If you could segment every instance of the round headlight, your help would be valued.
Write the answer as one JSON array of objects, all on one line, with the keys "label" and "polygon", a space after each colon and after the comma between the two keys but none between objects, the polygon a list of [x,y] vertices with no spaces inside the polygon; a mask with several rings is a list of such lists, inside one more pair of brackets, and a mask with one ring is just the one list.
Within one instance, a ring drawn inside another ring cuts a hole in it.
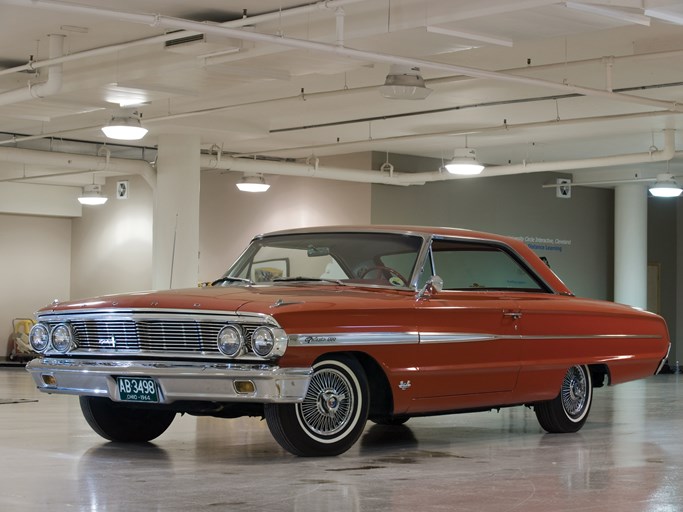
[{"label": "round headlight", "polygon": [[73,346],[73,335],[70,328],[65,324],[59,324],[52,330],[51,337],[51,344],[55,350],[61,353],[65,353]]},{"label": "round headlight", "polygon": [[31,347],[35,352],[42,353],[48,348],[49,344],[49,331],[46,325],[39,323],[33,326],[30,331],[29,338],[29,342]]},{"label": "round headlight", "polygon": [[220,352],[229,357],[233,357],[239,354],[243,346],[243,337],[240,329],[231,325],[227,325],[221,329],[217,337],[217,345]]},{"label": "round headlight", "polygon": [[273,331],[267,327],[259,327],[252,333],[252,348],[255,354],[262,357],[265,357],[269,355],[273,349],[275,342],[275,337]]}]

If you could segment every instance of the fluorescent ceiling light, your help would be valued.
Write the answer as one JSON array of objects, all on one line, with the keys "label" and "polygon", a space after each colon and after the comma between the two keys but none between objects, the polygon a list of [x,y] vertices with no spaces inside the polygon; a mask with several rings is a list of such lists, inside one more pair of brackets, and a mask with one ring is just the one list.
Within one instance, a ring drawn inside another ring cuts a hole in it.
[{"label": "fluorescent ceiling light", "polygon": [[653,196],[667,198],[680,196],[683,190],[677,183],[671,174],[666,173],[664,174],[658,174],[656,182],[648,189]]},{"label": "fluorescent ceiling light", "polygon": [[456,29],[449,29],[436,26],[427,26],[427,32],[449,36],[496,45],[500,46],[511,47],[513,46],[513,41],[508,39],[501,38],[475,32]]},{"label": "fluorescent ceiling light", "polygon": [[243,176],[237,184],[236,182],[236,186],[240,191],[247,192],[252,192],[256,193],[260,192],[264,192],[268,190],[270,186],[260,174],[256,176]]},{"label": "fluorescent ceiling light", "polygon": [[454,152],[454,156],[450,161],[445,164],[445,168],[449,173],[459,175],[479,175],[484,169],[486,167],[477,161],[475,148],[456,148]]},{"label": "fluorescent ceiling light", "polygon": [[136,111],[127,113],[121,113],[113,115],[109,123],[101,128],[104,134],[109,138],[120,140],[138,140],[143,138],[148,131],[146,128],[142,127],[140,119],[141,115]]},{"label": "fluorescent ceiling light", "polygon": [[101,189],[100,185],[93,184],[84,186],[82,195],[78,197],[79,203],[83,205],[101,205],[107,202],[108,198],[101,194]]},{"label": "fluorescent ceiling light", "polygon": [[380,92],[383,97],[390,99],[396,99],[413,100],[424,99],[431,94],[432,90],[426,87],[423,77],[421,76],[419,67],[414,67],[398,65],[391,65],[390,72],[386,77],[385,84],[380,87]]},{"label": "fluorescent ceiling light", "polygon": [[650,18],[644,15],[633,13],[610,7],[582,3],[569,1],[564,3],[566,7],[575,10],[628,22],[648,26],[650,26]]},{"label": "fluorescent ceiling light", "polygon": [[650,17],[680,25],[683,25],[683,13],[679,13],[657,9],[646,9],[644,12],[645,15]]}]

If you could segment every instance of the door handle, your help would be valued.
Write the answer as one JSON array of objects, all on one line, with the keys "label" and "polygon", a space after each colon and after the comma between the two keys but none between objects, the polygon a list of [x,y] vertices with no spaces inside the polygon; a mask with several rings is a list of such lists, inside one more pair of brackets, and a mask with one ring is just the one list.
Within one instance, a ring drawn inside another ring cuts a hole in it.
[{"label": "door handle", "polygon": [[523,316],[521,312],[505,312],[504,311],[503,316],[511,318],[514,320],[518,320],[519,319]]}]

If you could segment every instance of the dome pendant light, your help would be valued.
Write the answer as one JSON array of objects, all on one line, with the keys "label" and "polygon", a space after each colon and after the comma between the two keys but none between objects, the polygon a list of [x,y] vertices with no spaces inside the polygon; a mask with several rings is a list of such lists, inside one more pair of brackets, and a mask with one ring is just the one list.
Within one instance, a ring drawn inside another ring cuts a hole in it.
[{"label": "dome pendant light", "polygon": [[141,125],[141,115],[138,111],[124,112],[113,115],[110,121],[104,126],[101,129],[108,138],[119,140],[140,140],[147,134],[148,130]]},{"label": "dome pendant light", "polygon": [[454,152],[454,157],[444,165],[448,173],[459,175],[477,175],[481,173],[485,167],[477,161],[476,152],[473,148],[456,148]]},{"label": "dome pendant light", "polygon": [[671,174],[668,173],[658,174],[656,182],[649,188],[650,193],[655,197],[671,198],[680,196],[683,190],[677,183]]},{"label": "dome pendant light", "polygon": [[107,196],[102,195],[101,191],[101,187],[99,184],[95,184],[95,175],[93,172],[93,183],[83,187],[83,192],[78,198],[78,200],[81,205],[94,206],[102,205],[106,203],[108,199]]},{"label": "dome pendant light", "polygon": [[397,65],[391,65],[390,72],[386,77],[385,84],[379,88],[382,96],[389,99],[410,100],[417,100],[424,99],[430,95],[432,90],[426,87],[423,77],[421,76],[419,67],[413,67]]},{"label": "dome pendant light", "polygon": [[91,185],[87,185],[83,187],[83,193],[78,198],[79,203],[83,205],[93,206],[102,205],[106,203],[108,199],[107,197],[101,194],[101,189],[100,185],[93,184]]},{"label": "dome pendant light", "polygon": [[246,192],[254,192],[252,193],[264,192],[268,190],[270,186],[265,180],[262,175],[248,176],[250,175],[245,175],[236,183],[236,187],[241,191]]}]

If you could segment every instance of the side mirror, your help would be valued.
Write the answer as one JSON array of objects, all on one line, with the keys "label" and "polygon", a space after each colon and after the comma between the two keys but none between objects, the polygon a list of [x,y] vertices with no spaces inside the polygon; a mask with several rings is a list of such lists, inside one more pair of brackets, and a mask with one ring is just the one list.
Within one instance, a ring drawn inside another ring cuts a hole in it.
[{"label": "side mirror", "polygon": [[431,297],[433,295],[442,291],[443,289],[443,279],[437,275],[434,275],[427,281],[422,289],[418,293],[416,299],[419,300]]}]

